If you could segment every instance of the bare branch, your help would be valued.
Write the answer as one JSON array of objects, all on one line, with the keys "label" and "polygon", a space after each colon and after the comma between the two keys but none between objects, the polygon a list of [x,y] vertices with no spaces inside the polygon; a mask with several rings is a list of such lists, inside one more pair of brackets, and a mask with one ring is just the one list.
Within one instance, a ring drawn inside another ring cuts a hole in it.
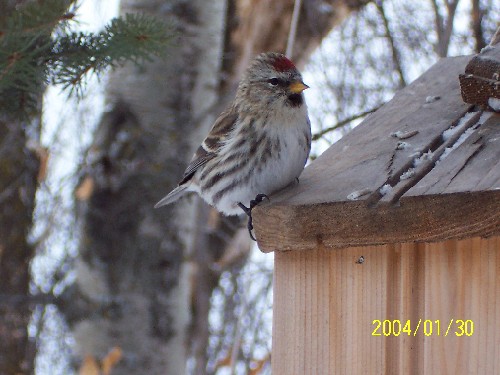
[{"label": "bare branch", "polygon": [[486,42],[484,36],[484,31],[482,25],[482,20],[485,12],[481,9],[480,0],[472,0],[472,10],[471,14],[472,26],[472,31],[474,36],[475,42],[475,50],[478,54],[486,45]]},{"label": "bare branch", "polygon": [[441,57],[446,57],[448,53],[451,37],[453,30],[453,24],[455,15],[459,0],[445,0],[447,15],[446,20],[442,17],[439,11],[439,6],[436,0],[431,1],[434,10],[435,16],[436,30],[438,38],[438,42],[436,46],[436,53]]},{"label": "bare branch", "polygon": [[287,43],[286,52],[286,56],[290,58],[292,58],[293,50],[293,46],[294,46],[297,29],[298,21],[300,13],[301,5],[302,1],[300,0],[295,0],[290,29]]},{"label": "bare branch", "polygon": [[382,18],[385,30],[385,35],[389,42],[391,50],[393,62],[398,75],[399,81],[398,87],[401,88],[405,87],[407,84],[402,67],[401,60],[400,52],[396,46],[395,40],[390,28],[389,21],[384,9],[383,4],[383,0],[375,3]]},{"label": "bare branch", "polygon": [[438,38],[438,48],[437,46],[438,49],[441,43],[440,42],[444,33],[444,21],[439,11],[439,7],[436,0],[431,0],[431,4],[432,4],[435,16],[435,21],[436,31]]},{"label": "bare branch", "polygon": [[319,132],[313,135],[312,140],[317,140],[326,134],[330,132],[340,128],[346,125],[351,122],[366,116],[371,113],[375,112],[377,110],[382,106],[380,105],[378,106],[363,112],[357,114],[347,118],[339,122],[333,126],[327,128],[322,130]]},{"label": "bare branch", "polygon": [[453,30],[453,24],[459,0],[455,0],[453,1],[447,1],[446,4],[448,15],[446,23],[444,38],[443,43],[446,49],[442,51],[444,52],[443,53],[442,57],[447,56],[451,37]]}]

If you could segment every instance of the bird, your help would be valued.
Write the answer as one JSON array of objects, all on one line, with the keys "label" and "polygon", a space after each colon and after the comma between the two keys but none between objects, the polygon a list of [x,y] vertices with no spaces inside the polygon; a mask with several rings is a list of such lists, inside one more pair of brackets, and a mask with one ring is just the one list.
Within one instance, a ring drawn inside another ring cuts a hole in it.
[{"label": "bird", "polygon": [[187,167],[177,187],[156,204],[155,208],[171,204],[189,192],[195,192],[209,204],[224,215],[239,215],[243,213],[249,215],[248,228],[250,236],[254,241],[251,211],[255,206],[274,193],[297,181],[305,166],[311,147],[311,127],[303,91],[310,87],[304,83],[301,74],[291,60],[281,53],[267,52],[258,55],[250,64],[238,86],[234,100],[217,118],[208,134],[195,153]]}]

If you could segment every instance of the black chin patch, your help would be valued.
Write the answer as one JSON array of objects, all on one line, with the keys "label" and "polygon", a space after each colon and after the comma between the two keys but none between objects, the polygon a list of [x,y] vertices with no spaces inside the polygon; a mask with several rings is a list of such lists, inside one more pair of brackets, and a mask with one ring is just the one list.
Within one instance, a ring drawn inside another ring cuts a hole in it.
[{"label": "black chin patch", "polygon": [[301,94],[292,94],[288,96],[288,100],[287,101],[290,106],[295,107],[301,106],[303,103],[303,95]]}]

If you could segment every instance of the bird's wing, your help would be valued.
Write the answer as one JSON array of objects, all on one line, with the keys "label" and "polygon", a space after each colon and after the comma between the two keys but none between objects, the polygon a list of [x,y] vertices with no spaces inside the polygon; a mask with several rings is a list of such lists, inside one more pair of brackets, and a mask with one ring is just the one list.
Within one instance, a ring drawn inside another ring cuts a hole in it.
[{"label": "bird's wing", "polygon": [[179,183],[180,186],[185,183],[191,179],[198,169],[206,164],[209,160],[213,159],[216,155],[215,153],[209,152],[204,149],[203,146],[200,146],[194,155],[192,160],[188,166],[185,171],[182,179]]},{"label": "bird's wing", "polygon": [[199,147],[185,171],[182,179],[179,183],[180,186],[190,180],[199,168],[203,167],[205,164],[216,156],[223,142],[234,126],[238,118],[237,112],[233,106],[222,112],[217,119],[208,135]]}]

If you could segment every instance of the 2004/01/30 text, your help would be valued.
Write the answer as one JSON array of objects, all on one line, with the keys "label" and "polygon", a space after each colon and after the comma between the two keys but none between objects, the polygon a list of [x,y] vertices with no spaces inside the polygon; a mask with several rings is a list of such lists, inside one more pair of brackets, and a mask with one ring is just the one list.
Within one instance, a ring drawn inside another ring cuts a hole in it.
[{"label": "2004/01/30 text", "polygon": [[420,319],[412,323],[411,320],[402,321],[397,319],[395,320],[382,320],[376,319],[372,321],[373,328],[372,336],[399,336],[405,334],[409,336],[417,336],[417,334],[422,334],[426,336],[443,336],[454,335],[459,337],[464,336],[472,336],[474,331],[474,323],[472,320],[452,319],[441,324],[441,320]]}]

